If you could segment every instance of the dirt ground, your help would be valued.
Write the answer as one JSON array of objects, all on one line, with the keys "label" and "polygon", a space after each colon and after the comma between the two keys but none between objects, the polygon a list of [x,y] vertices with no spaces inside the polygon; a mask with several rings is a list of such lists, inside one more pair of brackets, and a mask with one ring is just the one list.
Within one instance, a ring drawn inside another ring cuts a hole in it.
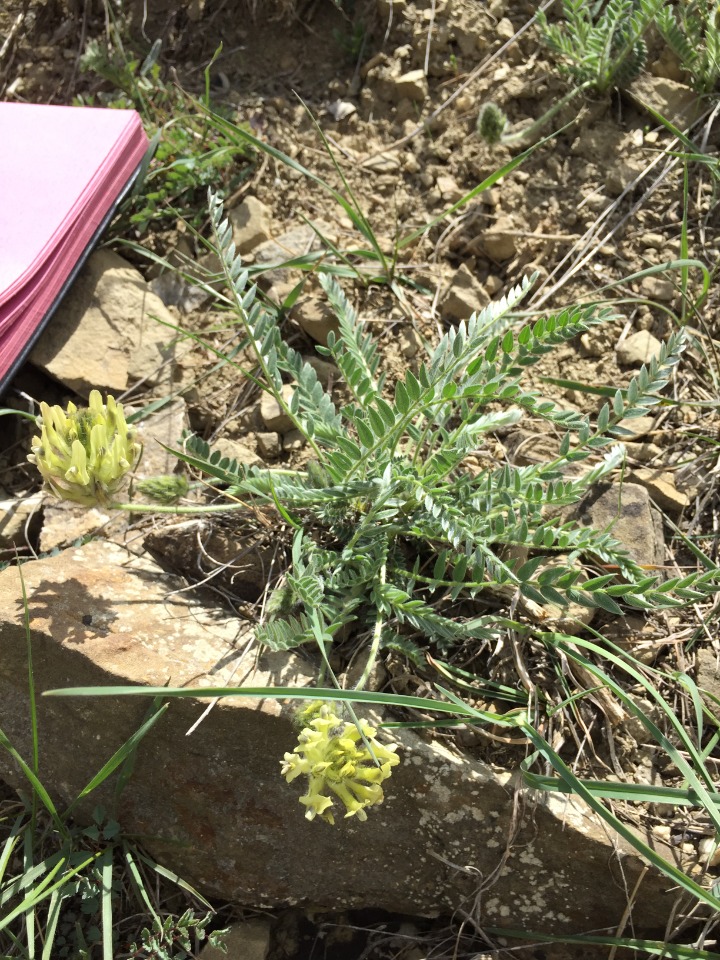
[{"label": "dirt ground", "polygon": [[[208,63],[213,104],[337,189],[353,191],[388,258],[396,257],[393,285],[347,283],[346,289],[380,341],[384,370],[397,375],[459,315],[452,295],[469,287],[481,306],[532,273],[538,276],[527,308],[537,314],[575,303],[616,300],[617,319],[545,359],[531,374],[541,392],[589,413],[598,410],[603,398],[577,385],[621,387],[632,373],[618,348],[639,329],[663,339],[674,329],[681,311],[677,270],[638,280],[626,279],[649,266],[677,259],[682,253],[683,162],[667,153],[674,139],[641,105],[652,98],[679,127],[699,118],[692,137],[716,156],[720,133],[715,102],[697,105],[683,85],[683,74],[651,36],[648,75],[633,91],[574,99],[541,132],[563,129],[515,170],[398,252],[397,241],[444,212],[526,146],[488,146],[476,133],[477,112],[486,101],[496,102],[518,126],[542,116],[568,89],[530,22],[538,4],[523,0],[360,0],[337,6],[330,0],[264,3],[217,0],[103,6],[98,0],[38,3],[6,0],[0,13],[0,97],[62,104],[110,93],[109,82],[79,68],[79,58],[92,38],[107,43],[113,15],[123,19],[127,48],[143,56],[159,38],[162,82],[202,96]],[[629,468],[662,470],[671,488],[666,517],[691,535],[717,561],[717,475],[720,296],[715,282],[700,313],[686,317],[696,339],[669,391],[681,404],[658,408],[643,435],[630,447]],[[318,224],[338,248],[351,251],[362,240],[328,191],[267,157],[243,164],[241,175],[229,181],[230,207],[253,195],[268,207],[278,236],[306,220]],[[187,399],[192,426],[210,440],[219,433],[258,448],[254,394],[231,378],[226,369],[204,376]],[[706,164],[688,165],[688,253],[716,276],[720,257],[718,186]],[[166,258],[177,248],[199,260],[203,252],[181,224],[164,222],[141,239]],[[634,626],[647,643],[669,631],[684,639],[694,634],[709,611],[690,610],[681,621],[640,620]],[[613,764],[640,777],[646,759],[632,739],[618,745]],[[674,642],[664,653],[666,669],[695,670],[695,653]],[[691,829],[687,817],[652,820],[682,845]],[[13,492],[25,488],[30,477],[15,462],[5,467],[2,485]],[[211,336],[213,317],[201,308],[182,317],[187,326]],[[666,565],[689,561],[666,522]],[[260,279],[269,297],[282,300],[294,283],[283,278]],[[308,353],[314,344],[290,313],[286,333]],[[483,746],[484,758],[496,763],[518,760],[511,751]],[[151,277],[151,263],[124,248],[120,251]],[[211,370],[210,353],[193,360],[193,375]],[[320,130],[346,180],[345,189],[320,135]],[[692,270],[691,289],[697,296],[701,283],[700,270]],[[42,387],[35,373],[23,382]]]}]

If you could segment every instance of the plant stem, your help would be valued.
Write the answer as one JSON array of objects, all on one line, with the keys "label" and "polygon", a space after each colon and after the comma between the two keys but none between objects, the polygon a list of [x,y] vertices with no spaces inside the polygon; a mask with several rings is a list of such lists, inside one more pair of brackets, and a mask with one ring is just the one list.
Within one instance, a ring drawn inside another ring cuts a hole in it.
[{"label": "plant stem", "polygon": [[107,509],[116,509],[131,513],[145,513],[179,515],[200,515],[224,512],[248,508],[248,504],[244,502],[229,503],[193,506],[176,506],[152,504],[118,503],[114,502],[108,505]]},{"label": "plant stem", "polygon": [[[371,646],[366,664],[362,673],[354,689],[363,690],[369,679],[379,651],[384,619],[381,610],[378,608]],[[379,572],[379,579],[382,586],[386,581],[386,565],[384,562]]]}]

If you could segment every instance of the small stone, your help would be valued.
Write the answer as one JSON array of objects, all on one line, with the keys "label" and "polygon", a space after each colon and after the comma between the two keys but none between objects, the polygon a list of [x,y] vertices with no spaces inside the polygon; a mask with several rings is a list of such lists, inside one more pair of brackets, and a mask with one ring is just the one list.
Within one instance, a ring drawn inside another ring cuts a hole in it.
[{"label": "small stone", "polygon": [[[268,430],[281,433],[294,429],[294,421],[281,408],[274,396],[268,392],[263,392],[260,405],[261,418]],[[291,385],[285,384],[282,389],[283,400],[289,405],[294,391]]]},{"label": "small stone", "polygon": [[244,254],[249,252],[261,244],[271,239],[271,214],[269,208],[254,196],[248,196],[239,206],[229,211],[228,216],[232,228],[233,240],[239,253]]},{"label": "small stone", "polygon": [[278,434],[273,432],[257,432],[256,438],[258,449],[262,457],[266,459],[275,459],[280,455],[281,449]]},{"label": "small stone", "polygon": [[482,286],[464,263],[456,272],[442,300],[441,305],[443,316],[452,320],[464,320],[468,318],[474,313],[478,312],[490,301]]},{"label": "small stone", "polygon": [[328,336],[331,331],[337,334],[339,330],[339,322],[331,307],[325,299],[313,296],[309,296],[299,299],[292,311],[291,316],[298,323],[305,333],[318,343],[324,346],[327,345]]},{"label": "small stone", "polygon": [[446,175],[439,175],[436,180],[436,187],[442,199],[447,201],[453,203],[460,199],[463,195],[463,191],[459,187],[453,177]]},{"label": "small stone", "polygon": [[411,175],[419,172],[421,168],[420,163],[414,153],[408,151],[402,155],[401,163],[404,170]]},{"label": "small stone", "polygon": [[493,297],[503,289],[504,285],[502,280],[494,274],[490,274],[487,278],[484,285],[485,289],[489,296]]},{"label": "small stone", "polygon": [[252,466],[263,466],[262,459],[250,447],[243,443],[229,438],[219,438],[212,443],[212,450],[220,452],[221,456],[233,460],[237,460],[239,465]]},{"label": "small stone", "polygon": [[624,443],[626,438],[630,441],[641,438],[653,431],[655,424],[655,419],[649,416],[621,420],[618,425],[625,432],[621,437]]},{"label": "small stone", "polygon": [[630,441],[623,441],[628,456],[631,460],[635,460],[642,463],[648,463],[662,455],[662,451],[660,447],[653,443],[649,442],[638,443]]},{"label": "small stone", "polygon": [[[262,276],[266,286],[288,281],[291,275],[289,270],[282,267],[285,262],[302,256],[320,247],[320,241],[314,230],[308,224],[301,224],[270,240],[264,242],[253,248],[252,252],[257,265],[267,267]],[[327,229],[327,224],[317,224],[322,233]]]},{"label": "small stone", "polygon": [[618,362],[624,366],[638,367],[647,363],[660,352],[662,345],[660,341],[646,330],[642,330],[630,335],[616,346],[616,354]]},{"label": "small stone", "polygon": [[[165,448],[178,449],[181,445],[181,438],[188,425],[186,401],[182,398],[178,398],[143,419],[136,426],[137,436],[143,447],[143,454],[134,474],[136,479],[143,480],[156,476],[174,473],[178,466],[178,459]],[[127,408],[126,413],[133,413],[133,408]]]},{"label": "small stone", "polygon": [[665,239],[663,235],[659,233],[648,232],[643,234],[639,237],[639,242],[645,246],[652,249],[661,249],[665,243]]},{"label": "small stone", "polygon": [[298,429],[292,429],[283,435],[283,450],[290,452],[297,452],[303,449],[306,443],[306,439],[302,432]]},{"label": "small stone", "polygon": [[714,867],[720,865],[720,845],[716,839],[709,837],[702,839],[699,844],[698,851],[701,857],[707,860],[707,866]]},{"label": "small stone", "polygon": [[514,233],[515,228],[513,222],[509,217],[500,216],[493,226],[482,234],[479,241],[480,247],[488,257],[497,262],[507,260],[514,256],[517,251],[516,240]]},{"label": "small stone", "polygon": [[422,341],[416,330],[412,327],[405,326],[401,328],[399,337],[401,354],[407,359],[411,359],[416,356],[422,347]]},{"label": "small stone", "polygon": [[507,41],[513,38],[515,34],[515,29],[509,18],[503,17],[497,24],[494,31],[497,38],[503,41]]},{"label": "small stone", "polygon": [[227,932],[222,939],[224,949],[217,948],[210,945],[205,946],[201,955],[203,960],[263,960],[267,957],[270,946],[270,936],[271,926],[269,920],[259,919],[254,919],[246,921],[233,923],[228,927]]},{"label": "small stone", "polygon": [[628,91],[642,108],[646,103],[680,129],[687,129],[702,110],[702,102],[699,96],[686,85],[670,78],[654,76],[644,71],[638,78],[629,85]]},{"label": "small stone", "polygon": [[94,388],[112,392],[125,390],[130,383],[144,379],[150,385],[160,383],[168,371],[165,362],[173,353],[175,319],[157,295],[153,293],[142,276],[132,265],[112,251],[102,249],[91,254],[30,354],[31,362],[83,397]]},{"label": "small stone", "polygon": [[395,79],[392,85],[394,89],[392,99],[396,102],[404,98],[406,98],[414,102],[423,102],[428,94],[428,88],[427,79],[422,69],[418,69],[407,72]]},{"label": "small stone", "polygon": [[667,302],[672,301],[675,295],[675,287],[671,281],[657,276],[649,276],[644,278],[641,283],[641,288],[643,295],[652,300]]},{"label": "small stone", "polygon": [[362,163],[362,168],[378,173],[393,173],[399,170],[401,166],[401,162],[396,153],[382,153],[378,155],[370,157],[368,160]]},{"label": "small stone", "polygon": [[644,171],[644,162],[638,158],[626,159],[618,158],[608,167],[605,178],[605,185],[609,196],[617,197],[629,186],[641,177]]},{"label": "small stone", "polygon": [[597,358],[602,357],[605,353],[604,345],[598,337],[596,333],[593,335],[586,333],[581,335],[580,342],[581,354],[584,356]]},{"label": "small stone", "polygon": [[209,300],[210,295],[198,286],[194,286],[178,273],[169,270],[151,279],[149,285],[152,292],[158,296],[165,306],[174,306],[182,313],[187,314],[202,307]]},{"label": "small stone", "polygon": [[659,507],[669,513],[677,514],[690,505],[689,497],[677,490],[673,474],[669,472],[647,468],[641,468],[633,471],[631,479],[646,488],[652,498]]}]

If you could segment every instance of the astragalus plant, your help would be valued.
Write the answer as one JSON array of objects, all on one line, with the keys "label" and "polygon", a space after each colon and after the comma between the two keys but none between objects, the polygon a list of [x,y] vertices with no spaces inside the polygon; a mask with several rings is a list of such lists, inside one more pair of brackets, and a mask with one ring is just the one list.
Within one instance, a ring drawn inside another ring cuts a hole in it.
[{"label": "astragalus plant", "polygon": [[[428,646],[445,653],[462,639],[493,640],[503,628],[500,617],[486,613],[488,597],[510,598],[521,611],[578,604],[620,615],[623,605],[643,609],[671,607],[714,591],[713,572],[666,580],[646,573],[611,534],[562,520],[561,508],[578,501],[591,486],[623,465],[623,421],[642,416],[655,405],[686,343],[682,330],[672,335],[661,351],[593,418],[560,408],[523,384],[526,370],[548,352],[613,317],[611,310],[589,306],[570,308],[518,328],[512,312],[531,287],[530,279],[444,335],[429,359],[390,387],[380,372],[376,345],[334,279],[320,276],[340,329],[320,351],[336,364],[348,396],[339,409],[309,363],[283,340],[275,314],[261,305],[235,252],[220,200],[211,197],[211,222],[235,312],[256,357],[256,382],[272,394],[310,446],[313,457],[304,469],[259,470],[221,457],[196,436],[188,440],[181,458],[226,486],[233,497],[278,509],[294,533],[291,568],[273,598],[271,620],[257,630],[258,640],[274,649],[289,649],[305,643],[326,645],[350,626],[354,637],[368,641],[367,664],[357,687],[365,685],[378,651],[394,647],[417,659]],[[480,470],[469,456],[483,449],[487,435],[519,422],[526,415],[542,418],[563,433],[556,458],[530,467],[499,463]],[[577,560],[604,571],[587,579]]]}]

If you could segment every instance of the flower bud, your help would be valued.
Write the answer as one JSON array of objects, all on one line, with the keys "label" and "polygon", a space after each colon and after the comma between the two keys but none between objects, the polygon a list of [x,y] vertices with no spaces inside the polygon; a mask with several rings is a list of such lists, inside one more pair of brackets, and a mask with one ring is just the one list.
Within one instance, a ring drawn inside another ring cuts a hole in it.
[{"label": "flower bud", "polygon": [[135,489],[150,499],[162,505],[170,505],[174,504],[188,493],[189,483],[183,475],[173,474],[153,477],[135,483]]},{"label": "flower bud", "polygon": [[478,117],[476,126],[479,134],[488,144],[494,145],[500,142],[507,126],[507,118],[503,111],[494,103],[488,101],[481,109]]},{"label": "flower bud", "polygon": [[134,433],[126,422],[121,405],[110,395],[104,405],[99,391],[93,390],[90,395],[88,408],[78,408],[71,402],[65,411],[58,405],[51,407],[46,403],[40,403],[41,415],[37,421],[42,433],[32,439],[29,461],[35,463],[45,482],[45,488],[59,498],[89,506],[108,506],[137,459],[141,448],[134,438]]}]

